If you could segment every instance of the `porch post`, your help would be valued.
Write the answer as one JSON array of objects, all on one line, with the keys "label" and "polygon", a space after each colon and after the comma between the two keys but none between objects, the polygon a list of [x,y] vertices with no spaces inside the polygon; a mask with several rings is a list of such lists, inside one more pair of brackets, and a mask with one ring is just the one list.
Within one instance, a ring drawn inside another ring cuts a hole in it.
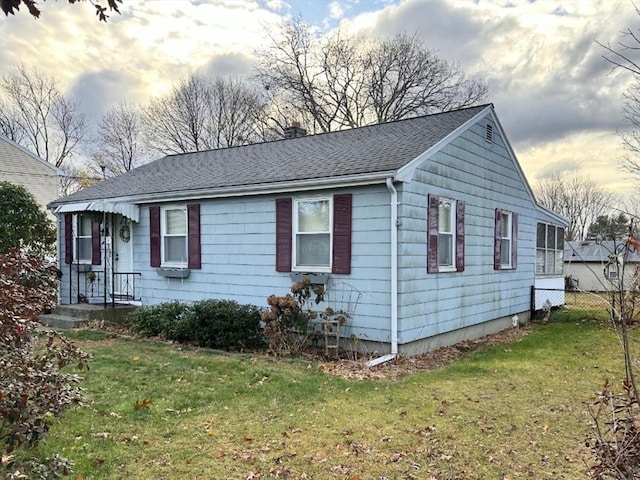
[{"label": "porch post", "polygon": [[116,215],[112,213],[111,216],[111,256],[110,260],[111,264],[111,290],[112,308],[115,308],[115,246],[115,231],[116,225],[115,218],[116,220]]},{"label": "porch post", "polygon": [[79,212],[76,216],[75,244],[75,252],[74,259],[76,263],[76,277],[77,295],[77,299],[76,303],[79,304],[80,302],[80,279],[79,272],[80,274],[79,267],[79,236],[80,216]]},{"label": "porch post", "polygon": [[106,213],[107,212],[103,211],[103,223],[102,221],[103,229],[103,239],[104,245],[103,264],[104,266],[103,271],[104,287],[103,292],[104,290],[103,308],[107,308],[107,247],[107,232],[106,217]]}]

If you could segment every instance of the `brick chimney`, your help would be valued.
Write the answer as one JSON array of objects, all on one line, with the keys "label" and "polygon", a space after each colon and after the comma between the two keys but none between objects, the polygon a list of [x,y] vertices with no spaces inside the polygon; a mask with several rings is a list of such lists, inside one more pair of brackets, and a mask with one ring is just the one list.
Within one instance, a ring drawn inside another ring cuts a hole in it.
[{"label": "brick chimney", "polygon": [[283,131],[285,139],[294,138],[299,137],[306,136],[307,132],[304,128],[301,127],[300,122],[296,121],[293,121],[290,127],[285,127]]}]

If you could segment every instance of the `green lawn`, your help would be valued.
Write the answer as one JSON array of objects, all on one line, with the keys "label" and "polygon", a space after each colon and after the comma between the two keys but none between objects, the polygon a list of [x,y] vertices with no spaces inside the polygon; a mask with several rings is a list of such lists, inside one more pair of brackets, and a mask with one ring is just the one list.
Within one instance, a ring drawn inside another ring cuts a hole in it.
[{"label": "green lawn", "polygon": [[[590,402],[606,378],[617,383],[624,375],[620,342],[609,326],[597,322],[553,321],[549,324],[533,326],[528,334],[515,343],[481,350],[445,368],[385,381],[351,381],[321,372],[316,363],[299,360],[277,360],[261,355],[224,354],[149,341],[114,338],[102,333],[86,331],[72,334],[77,343],[94,357],[85,381],[89,405],[74,409],[52,427],[51,436],[40,449],[45,456],[57,451],[77,463],[74,478],[91,479],[362,479],[586,479],[584,438],[587,430],[586,402]],[[145,408],[134,408],[146,399],[152,402]]]}]

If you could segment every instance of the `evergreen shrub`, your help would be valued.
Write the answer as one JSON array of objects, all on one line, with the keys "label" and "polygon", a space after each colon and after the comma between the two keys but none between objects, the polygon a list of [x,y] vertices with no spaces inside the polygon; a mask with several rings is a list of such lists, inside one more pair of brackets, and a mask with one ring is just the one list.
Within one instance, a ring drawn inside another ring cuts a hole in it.
[{"label": "evergreen shrub", "polygon": [[243,305],[231,300],[208,299],[189,304],[174,301],[137,309],[130,314],[131,330],[146,336],[158,336],[182,343],[189,343],[204,347],[231,350],[260,349],[265,347],[265,342],[261,329],[261,309],[253,305]]}]

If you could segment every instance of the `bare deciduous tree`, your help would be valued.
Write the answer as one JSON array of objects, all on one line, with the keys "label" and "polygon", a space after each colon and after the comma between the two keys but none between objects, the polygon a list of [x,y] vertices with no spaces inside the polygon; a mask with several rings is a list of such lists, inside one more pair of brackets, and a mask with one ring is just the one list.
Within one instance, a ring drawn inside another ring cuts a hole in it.
[{"label": "bare deciduous tree", "polygon": [[613,193],[599,186],[597,182],[585,175],[577,173],[570,174],[554,174],[540,180],[535,187],[536,198],[542,205],[563,216],[570,223],[565,230],[565,240],[581,240],[585,238],[588,228],[600,215],[607,214],[615,199]]},{"label": "bare deciduous tree", "polygon": [[69,164],[64,168],[65,175],[59,178],[60,195],[65,196],[70,195],[84,188],[99,183],[102,179],[102,175],[98,176],[93,172],[83,166],[74,164]]},{"label": "bare deciduous tree", "polygon": [[[635,77],[636,81],[624,94],[624,118],[628,126],[618,132],[623,146],[628,153],[619,162],[622,169],[632,174],[636,179],[640,180],[640,32],[634,32],[630,27],[621,32],[620,40],[613,46],[596,41],[606,52],[602,57],[611,64],[613,69],[619,69],[629,72]],[[636,14],[640,16],[640,8],[635,6]]]},{"label": "bare deciduous tree", "polygon": [[[630,28],[621,32],[621,39],[613,46],[596,41],[597,44],[607,51],[602,57],[615,68],[621,68],[630,72],[636,76],[640,76],[640,61],[634,58],[640,50],[640,35]],[[640,16],[640,8],[634,5],[636,14]]]},{"label": "bare deciduous tree", "polygon": [[78,104],[64,97],[60,92],[53,78],[45,76],[37,70],[28,71],[23,65],[8,72],[0,81],[0,91],[4,99],[0,115],[0,123],[3,133],[34,152],[39,156],[57,167],[61,167],[65,161],[71,158],[86,133],[86,123],[85,116]]},{"label": "bare deciduous tree", "polygon": [[622,169],[630,173],[640,181],[640,79],[638,79],[634,85],[624,95],[625,100],[624,113],[625,120],[627,124],[627,128],[618,132],[624,148],[629,153],[624,155],[620,161],[620,165]]},{"label": "bare deciduous tree", "polygon": [[12,114],[12,109],[4,102],[0,101],[0,132],[8,138],[16,143],[21,144],[23,143],[24,135],[23,131],[20,127],[20,125],[17,120],[17,116]]},{"label": "bare deciduous tree", "polygon": [[[611,317],[615,324],[619,324],[625,365],[625,377],[622,394],[617,394],[607,382],[599,394],[594,408],[589,407],[591,432],[587,437],[586,445],[591,449],[593,463],[590,469],[591,476],[595,478],[607,478],[625,480],[638,477],[640,470],[638,461],[640,448],[637,419],[639,414],[638,393],[634,370],[637,366],[637,359],[631,358],[634,350],[630,350],[629,325],[637,319],[640,285],[639,269],[635,271],[634,278],[630,286],[625,286],[624,277],[624,263],[630,250],[640,251],[640,244],[634,237],[634,232],[630,231],[624,243],[610,257],[610,261],[622,266],[618,287],[611,292]],[[636,76],[636,83],[625,93],[625,108],[624,113],[629,128],[619,133],[624,146],[630,154],[624,157],[620,163],[621,167],[640,179],[640,162],[638,158],[640,151],[640,63],[632,57],[640,51],[640,37],[628,28],[615,48],[598,42],[607,52],[603,57],[617,69],[625,70]],[[628,211],[637,212],[637,202],[633,202]],[[640,15],[640,11],[636,6],[636,13]]]},{"label": "bare deciduous tree", "polygon": [[476,104],[484,99],[487,91],[486,84],[476,79],[467,77],[458,66],[449,63],[424,47],[419,35],[400,35],[384,40],[366,40],[337,33],[323,39],[312,31],[310,27],[298,19],[283,24],[279,37],[272,36],[270,46],[258,52],[261,60],[255,74],[267,90],[282,97],[293,106],[289,121],[298,115],[307,115],[312,119],[311,130],[325,132],[460,108]]},{"label": "bare deciduous tree", "polygon": [[96,173],[114,176],[137,167],[151,159],[144,145],[141,109],[123,102],[116,105],[103,116],[100,123],[94,150],[91,157]]},{"label": "bare deciduous tree", "polygon": [[475,79],[468,79],[458,65],[454,65],[439,57],[433,52],[425,49],[420,37],[414,36],[399,35],[390,40],[381,41],[372,51],[367,53],[367,64],[371,73],[371,79],[368,88],[371,93],[373,107],[377,123],[404,118],[418,114],[431,113],[435,111],[448,111],[473,105],[482,100],[487,92],[487,85]]},{"label": "bare deciduous tree", "polygon": [[253,143],[264,140],[258,126],[264,115],[265,107],[264,101],[255,88],[242,80],[229,78],[225,79],[219,78],[212,81],[212,102],[210,106],[211,124],[211,136],[215,136],[215,141],[212,147],[217,148]]},{"label": "bare deciduous tree", "polygon": [[261,140],[259,124],[264,112],[264,102],[261,97],[250,85],[243,81],[223,78],[209,79],[196,74],[177,84],[169,95],[152,100],[143,111],[143,118],[148,146],[153,150],[166,154],[182,153],[241,145]]}]

